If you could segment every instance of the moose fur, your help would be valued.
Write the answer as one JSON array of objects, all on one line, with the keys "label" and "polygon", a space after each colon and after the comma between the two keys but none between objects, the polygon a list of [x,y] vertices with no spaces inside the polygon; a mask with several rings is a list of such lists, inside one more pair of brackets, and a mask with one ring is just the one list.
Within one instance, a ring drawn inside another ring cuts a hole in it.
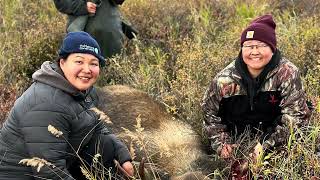
[{"label": "moose fur", "polygon": [[211,172],[218,166],[217,162],[211,160],[202,149],[199,137],[195,132],[191,126],[175,118],[166,112],[165,108],[161,104],[154,100],[144,92],[127,86],[117,85],[112,86],[107,86],[97,90],[100,100],[99,109],[109,116],[112,123],[110,126],[111,130],[120,138],[125,141],[133,156],[135,161],[140,161],[144,156],[148,162],[156,165],[158,169],[163,170],[173,179],[203,179],[207,178],[204,174]]}]

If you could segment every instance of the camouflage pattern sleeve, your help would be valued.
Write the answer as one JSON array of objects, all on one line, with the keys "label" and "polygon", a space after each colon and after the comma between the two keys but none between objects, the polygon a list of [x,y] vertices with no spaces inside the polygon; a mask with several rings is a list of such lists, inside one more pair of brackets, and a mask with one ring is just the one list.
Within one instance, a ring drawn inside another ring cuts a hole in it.
[{"label": "camouflage pattern sleeve", "polygon": [[204,96],[201,104],[204,114],[203,129],[210,141],[212,149],[216,152],[217,152],[218,154],[222,144],[227,143],[229,143],[231,138],[229,134],[226,130],[226,125],[223,124],[221,118],[217,116],[219,109],[219,104],[222,98],[221,94],[219,88],[220,90],[218,83],[216,79],[214,79],[209,87],[206,92]]},{"label": "camouflage pattern sleeve", "polygon": [[269,148],[276,145],[282,145],[286,143],[289,137],[291,127],[295,133],[295,129],[307,124],[310,113],[306,103],[306,95],[304,91],[300,74],[299,70],[292,63],[285,64],[280,68],[276,84],[280,84],[279,89],[281,93],[282,99],[280,103],[281,109],[281,117],[279,117],[282,125],[278,125],[275,130],[275,132],[271,135],[269,139],[265,141],[264,146],[265,147]]}]

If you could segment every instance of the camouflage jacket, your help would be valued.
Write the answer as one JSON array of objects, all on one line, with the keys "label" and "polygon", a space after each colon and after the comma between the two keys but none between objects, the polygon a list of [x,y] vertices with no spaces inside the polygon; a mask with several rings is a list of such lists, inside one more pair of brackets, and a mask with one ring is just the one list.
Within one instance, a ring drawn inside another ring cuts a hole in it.
[{"label": "camouflage jacket", "polygon": [[[288,138],[290,128],[299,127],[305,123],[309,113],[301,80],[298,68],[287,59],[281,58],[277,66],[267,73],[263,82],[255,97],[254,103],[256,107],[254,110],[250,109],[248,97],[246,89],[241,81],[241,77],[235,66],[236,62],[235,60],[219,73],[214,78],[206,92],[201,105],[204,112],[204,129],[211,143],[213,150],[217,151],[221,144],[226,143],[232,143],[232,133],[241,133],[246,125],[257,127],[262,126],[265,134],[263,144],[267,148],[277,145],[284,144]],[[236,131],[238,127],[241,131]]]}]

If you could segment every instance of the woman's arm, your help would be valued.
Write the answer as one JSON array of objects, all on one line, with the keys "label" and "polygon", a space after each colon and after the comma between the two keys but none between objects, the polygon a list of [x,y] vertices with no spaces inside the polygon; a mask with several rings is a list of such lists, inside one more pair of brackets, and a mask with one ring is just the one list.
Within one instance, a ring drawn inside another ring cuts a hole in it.
[{"label": "woman's arm", "polygon": [[271,147],[275,145],[281,145],[286,143],[289,137],[290,133],[290,129],[292,129],[294,133],[296,129],[306,124],[308,120],[310,113],[306,103],[306,95],[303,89],[302,81],[300,76],[300,72],[298,70],[295,66],[288,64],[290,65],[285,65],[280,69],[279,74],[281,84],[280,88],[282,99],[280,103],[281,111],[281,117],[279,117],[280,123],[275,130],[271,135],[264,143],[264,147]]},{"label": "woman's arm", "polygon": [[212,149],[218,153],[223,149],[223,144],[227,143],[228,145],[230,142],[230,136],[228,132],[227,133],[226,125],[223,124],[221,118],[217,116],[219,109],[219,104],[221,100],[220,94],[221,95],[218,85],[218,83],[216,79],[214,79],[207,90],[201,104],[204,114],[204,120],[203,124],[204,126],[204,130],[208,137],[211,142],[211,145]]},{"label": "woman's arm", "polygon": [[[30,158],[34,158],[34,157],[42,159],[53,165],[44,165],[38,172],[37,167],[32,167],[34,173],[33,176],[49,179],[73,179],[67,169],[66,162],[67,153],[67,149],[70,148],[67,142],[68,138],[69,128],[70,128],[68,119],[73,117],[65,113],[65,108],[59,107],[53,104],[41,104],[35,107],[25,115],[21,121],[20,126],[24,139],[26,148],[29,154]],[[55,135],[51,132],[49,132],[48,127],[50,125],[52,126],[63,134],[59,136]]]},{"label": "woman's arm", "polygon": [[85,0],[54,0],[54,3],[57,9],[62,13],[70,15],[78,16],[83,15],[87,15],[89,14],[87,6],[87,1]]}]

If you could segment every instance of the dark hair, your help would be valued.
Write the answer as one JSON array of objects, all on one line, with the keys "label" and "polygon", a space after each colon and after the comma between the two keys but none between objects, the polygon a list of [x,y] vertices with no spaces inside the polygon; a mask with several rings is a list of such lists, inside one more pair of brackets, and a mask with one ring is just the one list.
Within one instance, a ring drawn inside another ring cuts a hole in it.
[{"label": "dark hair", "polygon": [[60,66],[60,61],[61,59],[66,60],[67,59],[69,55],[66,57],[56,57],[54,61],[56,63],[57,63],[58,66]]}]

